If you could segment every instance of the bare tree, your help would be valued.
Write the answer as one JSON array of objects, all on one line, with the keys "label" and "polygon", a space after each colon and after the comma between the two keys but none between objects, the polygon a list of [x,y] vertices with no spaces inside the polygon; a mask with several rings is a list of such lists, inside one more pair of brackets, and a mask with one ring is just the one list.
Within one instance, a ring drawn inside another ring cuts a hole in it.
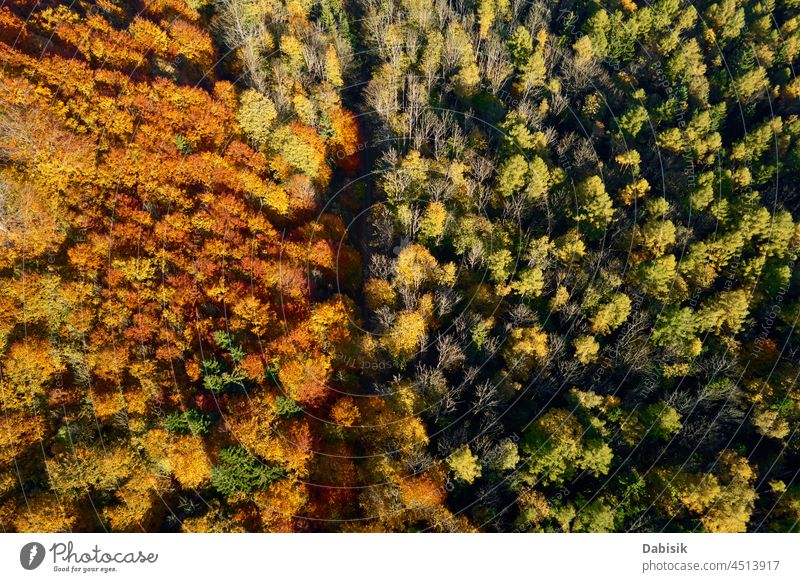
[{"label": "bare tree", "polygon": [[497,38],[492,38],[483,43],[482,49],[478,54],[478,65],[482,77],[488,81],[489,88],[493,94],[497,95],[514,70],[507,50],[504,43],[501,43]]},{"label": "bare tree", "polygon": [[[262,18],[253,18],[247,2],[240,0],[216,0],[215,5],[219,18],[217,25],[223,41],[232,51],[236,51],[243,65],[246,83],[265,94],[269,91],[267,68],[263,65],[263,55],[266,48],[263,39],[268,38],[269,32],[266,21]],[[281,11],[276,8],[272,15],[280,19]]]},{"label": "bare tree", "polygon": [[460,364],[464,361],[465,356],[458,341],[452,335],[438,335],[436,345],[438,356],[438,367],[443,370],[449,370]]}]

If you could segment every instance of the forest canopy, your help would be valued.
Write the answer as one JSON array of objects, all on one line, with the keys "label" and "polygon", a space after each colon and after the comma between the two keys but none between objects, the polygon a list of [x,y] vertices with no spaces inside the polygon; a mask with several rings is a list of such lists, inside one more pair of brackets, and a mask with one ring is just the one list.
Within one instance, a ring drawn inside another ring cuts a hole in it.
[{"label": "forest canopy", "polygon": [[800,528],[800,342],[795,331],[800,315],[800,79],[800,1],[796,0],[532,0],[19,0],[0,4],[0,525],[3,531],[366,532],[790,532]]}]

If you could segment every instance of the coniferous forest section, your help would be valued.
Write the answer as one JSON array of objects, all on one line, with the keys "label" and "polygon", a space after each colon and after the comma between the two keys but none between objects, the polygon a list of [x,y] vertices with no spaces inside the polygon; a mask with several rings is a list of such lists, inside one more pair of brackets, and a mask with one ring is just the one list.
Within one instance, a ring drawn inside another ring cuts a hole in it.
[{"label": "coniferous forest section", "polygon": [[800,1],[290,0],[0,0],[0,532],[96,531],[205,532],[788,532],[800,529],[800,273]]}]

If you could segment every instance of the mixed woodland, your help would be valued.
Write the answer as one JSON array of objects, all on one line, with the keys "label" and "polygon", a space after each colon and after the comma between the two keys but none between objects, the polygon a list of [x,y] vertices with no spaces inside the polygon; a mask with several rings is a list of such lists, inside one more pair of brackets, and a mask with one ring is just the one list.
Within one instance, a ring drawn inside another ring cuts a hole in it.
[{"label": "mixed woodland", "polygon": [[800,0],[0,0],[0,531],[269,532],[786,532],[800,530],[800,270]]}]

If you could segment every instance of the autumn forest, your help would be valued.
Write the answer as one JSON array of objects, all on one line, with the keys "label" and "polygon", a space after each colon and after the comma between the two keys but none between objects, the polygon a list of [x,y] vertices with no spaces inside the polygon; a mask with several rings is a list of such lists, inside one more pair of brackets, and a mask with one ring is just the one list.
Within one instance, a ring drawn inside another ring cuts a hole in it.
[{"label": "autumn forest", "polygon": [[792,532],[800,528],[800,171],[800,0],[0,0],[0,532]]}]

